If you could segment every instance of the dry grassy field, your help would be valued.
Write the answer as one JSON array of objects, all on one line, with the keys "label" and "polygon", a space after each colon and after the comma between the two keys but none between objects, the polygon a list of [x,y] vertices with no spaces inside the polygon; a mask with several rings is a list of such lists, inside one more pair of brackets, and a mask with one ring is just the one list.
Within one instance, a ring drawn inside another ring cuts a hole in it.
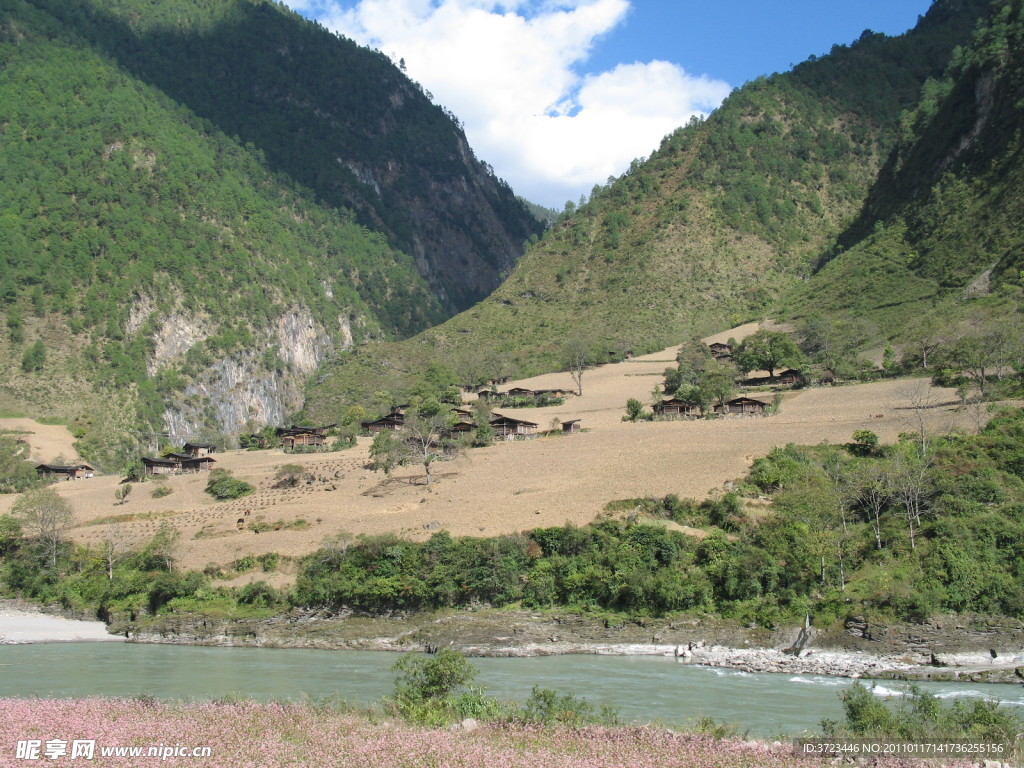
[{"label": "dry grassy field", "polygon": [[[564,406],[504,411],[547,428],[553,419],[582,419],[583,433],[496,444],[435,465],[435,484],[428,490],[417,467],[400,468],[390,477],[364,469],[370,438],[360,438],[357,447],[336,453],[289,455],[278,450],[218,453],[216,465],[255,485],[257,492],[238,501],[217,502],[203,492],[206,475],[173,476],[137,484],[124,505],[115,504],[114,492],[121,478],[109,476],[57,484],[57,490],[73,504],[77,524],[70,534],[81,544],[99,545],[114,525],[119,539],[140,544],[149,539],[163,520],[170,522],[182,533],[177,554],[181,565],[190,569],[270,552],[296,556],[315,550],[324,538],[344,531],[352,534],[392,532],[421,539],[442,528],[455,535],[492,535],[572,522],[582,525],[593,520],[610,500],[672,493],[697,499],[721,492],[725,483],[743,476],[752,461],[780,444],[846,443],[857,429],[872,429],[886,442],[916,428],[918,416],[926,419],[930,432],[977,428],[970,414],[957,410],[953,391],[928,387],[926,380],[893,380],[852,386],[816,388],[786,393],[780,412],[772,417],[629,423],[620,421],[629,397],[647,402],[665,367],[674,364],[675,348],[585,372],[582,397],[569,397]],[[273,489],[275,470],[288,463],[302,465],[310,476],[293,489]],[[50,433],[57,427],[31,426],[33,448],[72,456],[68,447]],[[513,383],[528,387],[570,387],[568,373],[545,375]],[[930,408],[912,408],[915,396],[926,390]],[[753,331],[752,326],[719,334],[723,339]],[[172,491],[161,499],[151,495],[160,484]],[[0,514],[14,502],[11,496],[0,498]],[[282,572],[271,580],[281,584],[290,578]],[[249,527],[262,522],[259,534]]]}]

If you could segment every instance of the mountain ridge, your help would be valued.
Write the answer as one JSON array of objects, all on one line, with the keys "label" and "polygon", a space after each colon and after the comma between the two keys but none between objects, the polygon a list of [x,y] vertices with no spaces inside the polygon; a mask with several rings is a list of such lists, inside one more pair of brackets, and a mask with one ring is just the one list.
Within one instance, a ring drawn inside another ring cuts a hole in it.
[{"label": "mountain ridge", "polygon": [[[340,356],[309,392],[308,413],[337,415],[346,403],[366,401],[375,389],[407,389],[432,356],[445,361],[460,379],[489,378],[510,367],[525,375],[558,368],[564,343],[584,338],[596,362],[652,350],[777,312],[794,285],[811,278],[820,257],[856,218],[900,134],[900,113],[916,106],[923,84],[942,75],[956,46],[962,44],[989,3],[978,0],[948,0],[935,3],[914,29],[896,38],[867,32],[850,46],[837,45],[827,56],[813,57],[789,72],[758,79],[733,92],[705,121],[695,120],[666,137],[659,148],[606,187],[596,187],[586,204],[568,211],[538,244],[532,245],[505,282],[485,301],[405,343]],[[490,372],[481,371],[480,356],[491,357]]]},{"label": "mountain ridge", "polygon": [[[330,352],[372,338],[403,337],[445,318],[444,303],[488,290],[536,225],[515,198],[472,154],[458,125],[381,55],[360,49],[268,3],[219,0],[194,12],[238,11],[247,19],[286,19],[275,34],[292,34],[312,48],[325,45],[388,75],[397,90],[382,93],[359,80],[359,69],[334,74],[355,79],[348,98],[382,98],[375,114],[389,116],[394,92],[432,120],[418,142],[414,126],[405,127],[407,173],[430,183],[417,193],[423,219],[444,219],[429,203],[444,196],[471,211],[489,209],[493,221],[506,203],[526,228],[513,237],[490,226],[482,213],[457,243],[443,222],[431,230],[406,219],[403,232],[373,232],[364,221],[379,208],[349,209],[345,190],[373,189],[336,161],[318,192],[267,159],[276,148],[244,141],[122,64],[132,53],[141,67],[153,38],[142,40],[125,24],[95,18],[104,8],[139,9],[138,2],[104,3],[3,0],[0,4],[0,86],[6,111],[0,129],[0,303],[7,331],[0,343],[0,409],[69,418],[101,461],[113,465],[137,450],[144,433],[165,432],[176,438],[237,431],[249,423],[281,423],[302,406],[303,384]],[[454,258],[467,260],[480,248],[476,278],[469,262],[433,291],[420,271],[446,271],[421,250],[399,251],[393,242],[452,241]],[[449,133],[444,145],[461,164],[444,180],[430,174],[430,165],[414,166],[415,146],[443,129]],[[99,427],[111,409],[126,414],[115,431]],[[181,54],[173,38],[150,62]],[[164,15],[192,5],[169,2],[157,6]],[[308,139],[294,152],[312,153]],[[330,185],[343,177],[352,183],[335,188]],[[260,79],[247,71],[247,88]]]}]

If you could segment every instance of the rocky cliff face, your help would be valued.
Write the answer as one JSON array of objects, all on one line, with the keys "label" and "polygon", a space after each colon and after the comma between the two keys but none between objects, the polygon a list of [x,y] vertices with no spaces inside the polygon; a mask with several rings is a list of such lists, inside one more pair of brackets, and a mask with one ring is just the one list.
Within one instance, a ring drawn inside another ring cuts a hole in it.
[{"label": "rocky cliff face", "polygon": [[[249,427],[284,424],[290,415],[302,408],[305,381],[333,351],[350,347],[354,343],[351,323],[346,316],[339,317],[338,327],[330,332],[316,321],[306,308],[293,308],[279,317],[271,327],[255,333],[255,344],[223,355],[188,376],[188,383],[167,402],[163,414],[163,425],[172,442],[181,442],[212,428],[228,434],[235,434]],[[203,317],[192,317],[178,308],[161,319],[151,338],[153,352],[147,362],[150,376],[168,368],[190,370],[185,356],[212,335],[212,327]]]}]

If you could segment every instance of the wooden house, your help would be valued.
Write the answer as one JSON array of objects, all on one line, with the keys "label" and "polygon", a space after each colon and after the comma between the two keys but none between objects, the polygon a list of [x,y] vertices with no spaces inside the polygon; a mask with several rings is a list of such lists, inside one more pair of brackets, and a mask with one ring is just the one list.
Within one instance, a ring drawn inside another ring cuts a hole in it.
[{"label": "wooden house", "polygon": [[565,434],[575,434],[580,432],[581,426],[580,427],[581,421],[580,419],[565,421],[561,423],[561,431]]},{"label": "wooden house", "polygon": [[215,452],[216,448],[213,444],[186,442],[183,447],[183,452],[192,458],[196,458],[208,455],[209,454]]},{"label": "wooden house", "polygon": [[174,474],[181,471],[181,459],[142,457],[141,460],[143,464],[146,475]]},{"label": "wooden house", "polygon": [[282,446],[285,448],[294,448],[298,446],[305,446],[318,447],[326,444],[326,436],[308,432],[300,432],[296,433],[290,432],[281,433]]},{"label": "wooden house", "polygon": [[536,436],[538,424],[531,422],[501,415],[495,415],[490,424],[495,430],[497,439],[513,440],[514,439],[526,439]]},{"label": "wooden house", "polygon": [[763,401],[745,397],[739,397],[726,402],[724,405],[720,404],[714,406],[714,413],[721,415],[762,415],[765,413],[767,406]]},{"label": "wooden house", "polygon": [[789,385],[801,384],[803,380],[803,375],[799,370],[793,369],[786,369],[776,375],[775,380],[777,383]]},{"label": "wooden house", "polygon": [[279,428],[277,433],[287,432],[297,434],[301,433],[312,434],[323,436],[331,429],[336,427],[337,423],[334,423],[322,426],[300,426],[292,425],[286,428]]},{"label": "wooden house", "polygon": [[813,383],[824,385],[835,385],[839,379],[835,372],[829,369],[823,368],[812,370],[810,376]]},{"label": "wooden house", "polygon": [[716,360],[729,359],[732,357],[732,348],[729,344],[718,342],[716,342],[708,345],[712,355]]},{"label": "wooden house", "polygon": [[217,461],[209,456],[195,456],[189,453],[182,453],[170,452],[165,454],[162,458],[178,462],[179,466],[178,471],[182,472],[191,473],[206,471],[213,469],[211,465]]},{"label": "wooden house", "polygon": [[460,421],[446,429],[447,434],[457,437],[472,434],[476,429],[476,425],[470,421]]},{"label": "wooden house", "polygon": [[365,431],[374,434],[387,430],[399,431],[404,427],[404,414],[392,412],[376,420],[361,422],[361,428]]},{"label": "wooden house", "polygon": [[458,418],[460,423],[473,423],[474,419],[474,415],[472,411],[468,409],[454,407],[449,410]]},{"label": "wooden house", "polygon": [[197,473],[212,470],[212,463],[216,463],[216,460],[208,456],[192,457],[182,460],[181,465],[181,471],[187,473]]},{"label": "wooden house", "polygon": [[503,396],[517,398],[526,398],[535,397],[538,393],[530,389],[521,387],[512,387],[504,393],[499,393]]},{"label": "wooden house", "polygon": [[563,398],[570,394],[568,390],[560,388],[536,390],[534,392],[536,397],[559,398]]},{"label": "wooden house", "polygon": [[66,465],[41,464],[36,466],[37,473],[42,477],[48,479],[58,479],[69,480],[90,478],[94,476],[95,469],[90,465],[84,464]]},{"label": "wooden house", "polygon": [[317,427],[298,426],[294,425],[286,428],[277,428],[277,435],[281,438],[283,447],[288,448],[294,448],[298,446],[312,446],[316,447],[325,445],[327,441],[326,432],[337,424],[330,424]]},{"label": "wooden house", "polygon": [[686,402],[678,398],[669,398],[653,405],[653,409],[657,415],[666,416],[674,416],[697,417],[702,416],[702,410],[700,405]]}]

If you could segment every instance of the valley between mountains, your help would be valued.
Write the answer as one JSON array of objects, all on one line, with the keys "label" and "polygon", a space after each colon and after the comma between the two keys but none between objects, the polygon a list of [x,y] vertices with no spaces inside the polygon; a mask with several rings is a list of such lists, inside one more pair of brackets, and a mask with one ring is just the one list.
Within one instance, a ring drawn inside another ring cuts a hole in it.
[{"label": "valley between mountains", "polygon": [[[118,537],[141,549],[166,520],[182,533],[175,555],[180,569],[201,569],[212,563],[225,566],[241,558],[271,553],[294,557],[313,553],[326,538],[342,533],[363,534],[397,533],[421,541],[442,529],[456,536],[493,536],[570,522],[582,526],[605,514],[605,505],[614,500],[671,494],[702,500],[745,475],[753,460],[782,444],[847,443],[856,430],[871,429],[886,443],[895,441],[900,432],[914,431],[922,413],[930,432],[977,428],[972,412],[959,410],[955,390],[931,386],[926,379],[904,379],[785,392],[780,411],[772,417],[629,423],[621,419],[627,398],[645,399],[679,349],[672,348],[586,371],[582,397],[570,396],[563,406],[506,411],[546,429],[552,419],[581,419],[582,433],[510,442],[468,450],[452,460],[435,463],[435,482],[429,491],[417,466],[398,467],[390,476],[366,469],[371,438],[360,437],[355,448],[331,453],[289,454],[277,450],[216,452],[217,465],[258,488],[254,494],[234,501],[216,502],[203,492],[207,473],[161,477],[139,485],[123,506],[115,503],[114,493],[123,477],[110,475],[53,486],[74,506],[75,527],[68,533],[77,543],[99,548],[113,525]],[[284,464],[302,464],[307,474],[296,488],[273,489],[275,471]],[[233,585],[264,578],[280,588],[295,578],[286,560],[277,573],[244,573]],[[552,373],[507,384],[538,388],[570,386],[568,373]],[[706,342],[743,337],[759,327],[753,323],[706,338]],[[165,484],[172,492],[161,499],[151,498],[151,490]],[[0,515],[9,509],[15,497],[0,495]],[[768,504],[747,499],[751,515]],[[915,410],[923,394],[929,407]],[[686,529],[695,536],[707,535],[700,529]],[[769,393],[752,393],[770,401]]]}]

